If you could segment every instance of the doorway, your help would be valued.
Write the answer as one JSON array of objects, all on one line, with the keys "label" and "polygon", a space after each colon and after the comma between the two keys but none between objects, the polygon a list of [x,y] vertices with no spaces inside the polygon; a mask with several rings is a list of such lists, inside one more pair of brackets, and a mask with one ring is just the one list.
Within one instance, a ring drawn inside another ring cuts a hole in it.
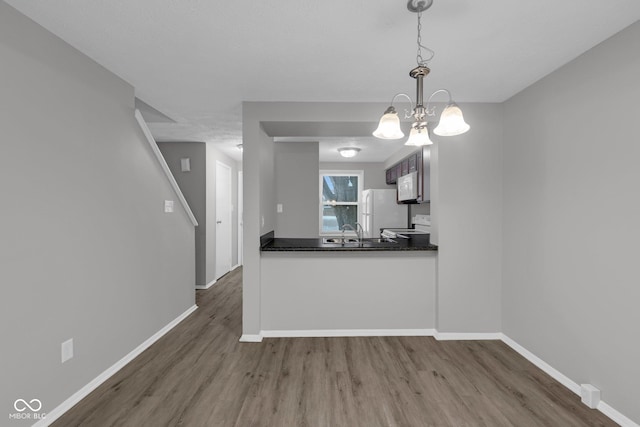
[{"label": "doorway", "polygon": [[231,270],[232,262],[232,189],[231,168],[226,164],[216,161],[216,261],[216,268],[215,272],[216,280]]},{"label": "doorway", "polygon": [[243,171],[238,171],[238,207],[237,211],[238,216],[237,220],[238,226],[238,241],[237,245],[238,249],[237,260],[237,265],[240,266],[243,264]]}]

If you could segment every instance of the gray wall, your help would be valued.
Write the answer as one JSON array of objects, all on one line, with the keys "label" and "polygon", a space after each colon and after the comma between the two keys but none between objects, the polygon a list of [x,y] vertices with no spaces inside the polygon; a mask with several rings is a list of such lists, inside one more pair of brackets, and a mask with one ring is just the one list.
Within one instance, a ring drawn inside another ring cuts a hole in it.
[{"label": "gray wall", "polygon": [[275,233],[277,237],[313,238],[319,237],[319,170],[364,170],[364,175],[363,189],[374,188],[396,188],[386,185],[384,163],[346,162],[319,162],[318,142],[277,142],[274,146],[275,163],[274,163],[276,203],[283,203],[283,213],[276,213],[276,222]]},{"label": "gray wall", "polygon": [[275,229],[275,206],[274,151],[274,141],[266,135],[260,123],[260,118],[265,114],[260,104],[243,102],[243,142],[244,150],[243,155],[244,211],[243,256],[243,336],[260,334],[260,252],[259,248],[260,236]]},{"label": "gray wall", "polygon": [[[203,286],[212,282],[217,278],[216,267],[216,174],[217,160],[231,168],[232,228],[232,238],[231,251],[232,267],[238,264],[238,220],[237,216],[238,196],[238,173],[241,169],[236,161],[225,155],[208,143],[196,142],[160,142],[159,146],[181,189],[199,223],[196,229],[196,285]],[[186,157],[191,158],[191,172],[181,172],[180,159]]]},{"label": "gray wall", "polygon": [[277,237],[314,238],[319,236],[319,174],[318,170],[319,158],[318,142],[278,142],[274,144],[275,152],[275,192],[276,202],[283,205],[283,213],[276,213],[276,222],[275,233]]},{"label": "gray wall", "polygon": [[[49,412],[194,304],[194,229],[162,171],[135,120],[133,88],[0,1],[0,78],[2,85],[0,124],[0,182],[4,202],[0,225],[0,301],[0,335],[3,339],[2,362],[0,369],[0,408],[6,418],[17,398],[41,399],[44,412]],[[61,342],[74,338],[76,357],[61,365]],[[163,200],[175,200],[175,214],[163,213]]]},{"label": "gray wall", "polygon": [[[199,142],[157,142],[159,147],[198,223],[195,236],[196,272],[196,285],[203,285],[207,284],[206,275],[206,241],[207,231],[206,210],[206,149],[205,143]],[[181,158],[190,158],[191,172],[181,172]]]},{"label": "gray wall", "polygon": [[640,24],[636,23],[510,99],[505,106],[504,193],[504,290],[503,295],[504,333],[577,383],[591,383],[602,390],[602,399],[640,424],[637,383],[640,378],[640,344],[638,329],[640,325],[638,255],[640,204],[639,192],[640,176],[640,131],[637,126],[640,95]]},{"label": "gray wall", "polygon": [[503,109],[501,104],[460,104],[471,130],[463,135],[451,137],[433,137],[431,180],[432,219],[438,234],[438,332],[463,332],[476,333],[501,331],[501,313],[502,197],[502,121]]},{"label": "gray wall", "polygon": [[[501,282],[502,142],[502,106],[498,104],[464,104],[463,109],[473,130],[462,136],[443,139],[440,156],[445,173],[439,173],[437,165],[431,169],[441,176],[432,177],[432,184],[439,187],[431,190],[434,197],[440,196],[441,225],[438,258],[438,327],[441,332],[501,332]],[[245,334],[257,334],[260,329],[260,299],[265,297],[260,281],[260,255],[257,244],[260,234],[271,230],[269,220],[275,213],[273,141],[263,130],[259,123],[273,121],[368,122],[386,107],[382,104],[364,103],[243,103],[243,125],[245,172],[245,273],[243,286],[244,316],[243,330]],[[267,219],[265,227],[261,227],[261,214]],[[257,212],[249,213],[253,204]]]}]

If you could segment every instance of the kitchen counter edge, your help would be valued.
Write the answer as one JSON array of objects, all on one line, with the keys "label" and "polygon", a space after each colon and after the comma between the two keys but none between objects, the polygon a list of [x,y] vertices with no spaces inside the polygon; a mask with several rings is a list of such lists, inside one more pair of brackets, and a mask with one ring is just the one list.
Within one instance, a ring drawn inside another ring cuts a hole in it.
[{"label": "kitchen counter edge", "polygon": [[323,242],[322,238],[275,238],[272,233],[269,233],[261,238],[261,246],[260,248],[262,252],[360,252],[383,251],[437,251],[438,247],[430,243],[429,235],[417,236],[413,236],[407,239],[395,239],[397,243],[391,244],[383,244],[367,246],[364,247],[352,245],[327,244]]}]

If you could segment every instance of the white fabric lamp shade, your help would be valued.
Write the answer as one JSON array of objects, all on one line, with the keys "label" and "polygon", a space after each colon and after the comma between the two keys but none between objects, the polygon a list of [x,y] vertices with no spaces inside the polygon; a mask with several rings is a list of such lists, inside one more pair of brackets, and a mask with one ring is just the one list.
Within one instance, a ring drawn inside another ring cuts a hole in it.
[{"label": "white fabric lamp shade", "polygon": [[437,127],[433,131],[436,135],[445,136],[453,136],[462,134],[468,131],[470,127],[464,120],[461,109],[454,103],[450,103],[444,110],[441,115],[439,123]]},{"label": "white fabric lamp shade", "polygon": [[411,146],[422,146],[429,145],[433,144],[429,137],[428,130],[425,126],[421,128],[412,128],[410,132],[408,140],[406,141],[404,145]]},{"label": "white fabric lamp shade", "polygon": [[400,121],[396,112],[393,112],[386,112],[381,118],[379,122],[377,129],[373,132],[373,136],[380,139],[386,139],[390,140],[399,139],[405,136],[400,127]]}]

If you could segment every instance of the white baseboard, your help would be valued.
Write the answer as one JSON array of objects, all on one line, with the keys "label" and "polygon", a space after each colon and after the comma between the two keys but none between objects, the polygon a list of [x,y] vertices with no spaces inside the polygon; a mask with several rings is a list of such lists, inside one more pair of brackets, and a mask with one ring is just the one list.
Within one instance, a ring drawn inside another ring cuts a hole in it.
[{"label": "white baseboard", "polygon": [[503,337],[501,333],[441,333],[434,329],[356,329],[354,330],[339,329],[335,330],[263,330],[257,335],[244,335],[239,341],[246,342],[258,342],[265,338],[317,337],[353,337],[376,336],[433,336],[439,340],[499,340]]},{"label": "white baseboard", "polygon": [[263,338],[262,334],[244,334],[240,337],[239,342],[254,342],[254,343],[258,342],[262,342]]},{"label": "white baseboard", "polygon": [[217,279],[215,279],[205,285],[196,285],[195,288],[199,290],[204,290],[208,289],[212,286],[217,282]]},{"label": "white baseboard", "polygon": [[570,379],[542,360],[507,336],[502,333],[502,341],[525,358],[548,374],[574,393],[580,395],[580,385]]},{"label": "white baseboard", "polygon": [[33,427],[47,427],[108,379],[116,373],[178,324],[198,308],[195,304],[183,313],[137,347],[132,351],[102,373],[51,411],[47,413],[46,417],[33,425]]},{"label": "white baseboard", "polygon": [[453,333],[437,332],[436,330],[435,337],[438,341],[455,340],[499,340],[503,337],[501,333]]},{"label": "white baseboard", "polygon": [[432,336],[436,333],[434,329],[380,329],[382,330],[366,329],[343,330],[265,330],[261,331],[261,336],[265,338],[317,337],[360,337],[383,336]]},{"label": "white baseboard", "polygon": [[601,400],[597,407],[598,410],[611,419],[617,423],[622,427],[640,427],[640,425],[636,423]]},{"label": "white baseboard", "polygon": [[[502,341],[525,358],[577,395],[580,396],[580,385],[569,378],[535,355],[510,338],[504,334],[500,334]],[[596,408],[602,413],[623,427],[640,427],[640,425],[636,423],[603,401],[601,401]]]}]

